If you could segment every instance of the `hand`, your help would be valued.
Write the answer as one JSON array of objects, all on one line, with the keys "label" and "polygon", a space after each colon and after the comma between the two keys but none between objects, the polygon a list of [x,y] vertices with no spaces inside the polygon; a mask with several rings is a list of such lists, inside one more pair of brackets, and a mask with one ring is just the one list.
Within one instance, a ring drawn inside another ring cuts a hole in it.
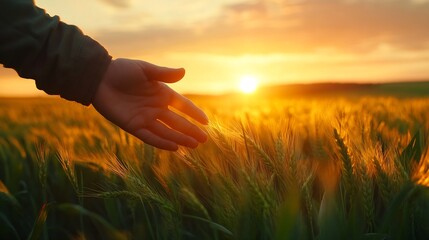
[{"label": "hand", "polygon": [[113,123],[145,142],[158,148],[173,151],[177,150],[179,145],[194,148],[200,143],[207,141],[207,135],[197,126],[185,118],[170,110],[169,106],[189,116],[202,124],[208,124],[208,119],[204,112],[197,107],[188,99],[168,87],[165,83],[173,83],[178,81],[183,78],[185,71],[183,68],[175,69],[157,66],[143,61],[124,59],[117,59],[112,61],[105,75],[98,88],[92,104],[98,112]]}]

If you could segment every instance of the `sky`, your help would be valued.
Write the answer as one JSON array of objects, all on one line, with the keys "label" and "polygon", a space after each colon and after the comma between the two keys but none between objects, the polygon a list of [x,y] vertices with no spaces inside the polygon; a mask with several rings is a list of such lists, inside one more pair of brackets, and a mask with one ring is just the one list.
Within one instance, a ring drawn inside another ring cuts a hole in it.
[{"label": "sky", "polygon": [[[45,9],[51,15],[57,15],[66,23],[79,26],[83,32],[102,44],[114,58],[122,57],[140,59],[160,65],[186,68],[187,74],[182,81],[171,86],[180,93],[204,93],[213,94],[235,91],[242,76],[253,76],[259,80],[261,85],[269,85],[289,83],[336,82],[375,82],[429,80],[429,0],[197,0],[54,0],[36,0],[37,5]],[[38,95],[43,94],[35,88],[34,81],[20,79],[15,72],[0,67],[0,95]]]}]

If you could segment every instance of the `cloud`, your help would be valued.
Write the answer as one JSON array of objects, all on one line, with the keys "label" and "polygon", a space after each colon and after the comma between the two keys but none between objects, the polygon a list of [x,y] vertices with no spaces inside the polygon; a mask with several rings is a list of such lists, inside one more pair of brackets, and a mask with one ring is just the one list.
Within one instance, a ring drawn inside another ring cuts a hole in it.
[{"label": "cloud", "polygon": [[389,44],[403,48],[409,49],[426,47],[429,41],[429,4],[423,2],[418,4],[406,0],[372,1],[356,1],[324,0],[313,0],[302,6],[300,11],[295,14],[300,23],[292,31],[295,35],[295,39],[307,45],[333,47],[347,49],[365,50],[377,47],[380,43]]},{"label": "cloud", "polygon": [[225,5],[216,17],[195,23],[194,27],[184,26],[174,23],[166,27],[155,26],[133,31],[110,30],[106,31],[100,31],[96,37],[115,53],[138,54],[167,53],[173,51],[188,51],[227,54],[240,54],[253,53],[257,54],[279,52],[312,52],[327,49],[334,49],[340,51],[360,53],[370,51],[385,45],[398,49],[413,50],[426,49],[429,45],[429,1],[397,0],[354,0],[311,0],[295,1],[261,0],[251,2],[247,1],[237,4]]},{"label": "cloud", "polygon": [[245,3],[241,3],[228,5],[224,7],[224,13],[221,17],[231,24],[244,23],[248,25],[258,24],[263,22],[267,17],[268,12],[267,5],[262,2],[254,2],[250,3],[246,2]]},{"label": "cloud", "polygon": [[126,8],[130,7],[131,3],[131,1],[129,0],[99,0],[102,1],[102,2],[114,7],[119,8]]}]

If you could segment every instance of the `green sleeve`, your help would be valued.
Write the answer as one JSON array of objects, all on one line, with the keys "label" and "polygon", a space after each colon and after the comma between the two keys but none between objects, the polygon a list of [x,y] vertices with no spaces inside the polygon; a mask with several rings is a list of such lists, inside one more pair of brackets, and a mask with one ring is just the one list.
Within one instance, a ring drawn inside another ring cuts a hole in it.
[{"label": "green sleeve", "polygon": [[66,99],[76,101],[86,105],[90,105],[99,84],[112,58],[105,49],[97,42],[84,34],[75,26],[65,24],[56,16],[52,17],[46,14],[44,10],[35,6],[33,0],[0,0],[0,63],[6,67],[15,69],[21,77],[35,79],[37,88],[43,90],[48,94],[59,95]]}]

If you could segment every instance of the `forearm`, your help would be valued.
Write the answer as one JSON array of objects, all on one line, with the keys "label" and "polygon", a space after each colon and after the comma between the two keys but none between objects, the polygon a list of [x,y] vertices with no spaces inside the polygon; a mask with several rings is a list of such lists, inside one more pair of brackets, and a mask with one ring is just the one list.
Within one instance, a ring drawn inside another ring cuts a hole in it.
[{"label": "forearm", "polygon": [[58,17],[51,17],[42,10],[34,6],[33,2],[28,0],[0,0],[0,62],[6,67],[15,69],[21,77],[35,79],[37,87],[50,94],[58,94],[67,99],[77,101],[86,105],[90,104],[100,81],[110,63],[111,58],[102,46],[84,34],[76,27],[61,22]]}]

